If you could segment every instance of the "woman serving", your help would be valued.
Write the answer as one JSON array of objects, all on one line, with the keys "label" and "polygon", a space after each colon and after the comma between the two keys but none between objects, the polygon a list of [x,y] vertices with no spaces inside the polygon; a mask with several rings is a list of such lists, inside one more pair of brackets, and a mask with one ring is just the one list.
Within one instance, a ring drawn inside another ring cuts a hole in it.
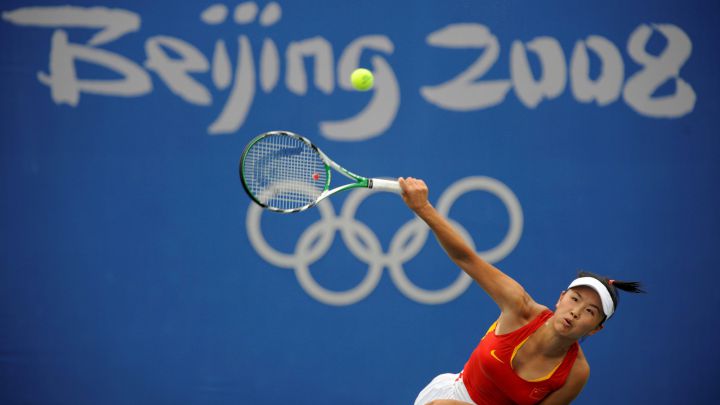
[{"label": "woman serving", "polygon": [[613,280],[591,273],[581,272],[560,295],[553,311],[534,301],[521,285],[498,269],[481,258],[461,237],[427,200],[428,188],[422,180],[411,178],[399,178],[404,201],[430,228],[451,259],[481,286],[499,307],[501,314],[482,339],[459,374],[442,374],[431,381],[420,393],[415,401],[415,405],[489,404],[540,404],[545,405],[568,404],[580,393],[588,379],[590,367],[577,342],[582,338],[593,335],[602,329],[604,322],[612,316],[618,305],[618,289],[634,293],[642,292],[639,283]]}]

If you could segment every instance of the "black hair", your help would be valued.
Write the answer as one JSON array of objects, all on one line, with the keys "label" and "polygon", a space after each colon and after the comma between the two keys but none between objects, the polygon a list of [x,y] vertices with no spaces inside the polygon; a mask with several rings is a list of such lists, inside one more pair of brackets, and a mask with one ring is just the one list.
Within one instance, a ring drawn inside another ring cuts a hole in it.
[{"label": "black hair", "polygon": [[[630,281],[612,280],[607,277],[586,271],[579,271],[577,277],[591,277],[596,279],[602,283],[607,289],[612,299],[615,310],[617,310],[619,299],[618,290],[621,290],[632,293],[647,293],[642,288],[641,283],[636,281]],[[600,324],[601,326],[606,319],[605,317]]]}]

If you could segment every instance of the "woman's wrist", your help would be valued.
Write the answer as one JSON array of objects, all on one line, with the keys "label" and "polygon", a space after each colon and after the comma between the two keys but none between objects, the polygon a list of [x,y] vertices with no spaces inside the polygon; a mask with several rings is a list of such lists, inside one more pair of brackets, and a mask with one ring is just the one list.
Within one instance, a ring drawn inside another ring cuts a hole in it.
[{"label": "woman's wrist", "polygon": [[426,200],[425,203],[420,206],[416,208],[413,208],[413,210],[416,214],[422,218],[426,217],[434,211],[435,211],[434,207],[432,206],[430,202]]}]

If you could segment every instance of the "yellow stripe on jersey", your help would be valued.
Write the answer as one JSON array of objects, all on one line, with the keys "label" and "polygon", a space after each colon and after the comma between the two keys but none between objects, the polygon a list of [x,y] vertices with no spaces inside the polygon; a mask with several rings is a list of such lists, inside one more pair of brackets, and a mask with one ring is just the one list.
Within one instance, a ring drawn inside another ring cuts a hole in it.
[{"label": "yellow stripe on jersey", "polygon": [[484,336],[488,336],[487,335],[495,330],[497,326],[498,320],[496,320],[489,328],[485,334]]},{"label": "yellow stripe on jersey", "polygon": [[[559,367],[562,363],[562,361],[554,367],[546,376],[531,380],[526,380],[529,382],[539,382],[550,379],[554,373]],[[511,368],[513,363],[514,358],[519,350],[522,346],[529,338],[529,335],[528,338],[526,338],[516,346],[512,354],[510,362]]]}]

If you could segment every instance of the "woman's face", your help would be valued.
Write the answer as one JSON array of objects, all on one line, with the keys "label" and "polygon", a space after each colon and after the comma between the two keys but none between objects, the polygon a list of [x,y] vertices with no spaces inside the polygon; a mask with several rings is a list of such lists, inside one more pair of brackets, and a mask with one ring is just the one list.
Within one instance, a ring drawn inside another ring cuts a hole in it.
[{"label": "woman's face", "polygon": [[562,293],[556,305],[553,325],[560,334],[570,338],[577,339],[597,333],[602,327],[600,324],[605,318],[600,297],[594,289],[586,286],[577,286]]}]

